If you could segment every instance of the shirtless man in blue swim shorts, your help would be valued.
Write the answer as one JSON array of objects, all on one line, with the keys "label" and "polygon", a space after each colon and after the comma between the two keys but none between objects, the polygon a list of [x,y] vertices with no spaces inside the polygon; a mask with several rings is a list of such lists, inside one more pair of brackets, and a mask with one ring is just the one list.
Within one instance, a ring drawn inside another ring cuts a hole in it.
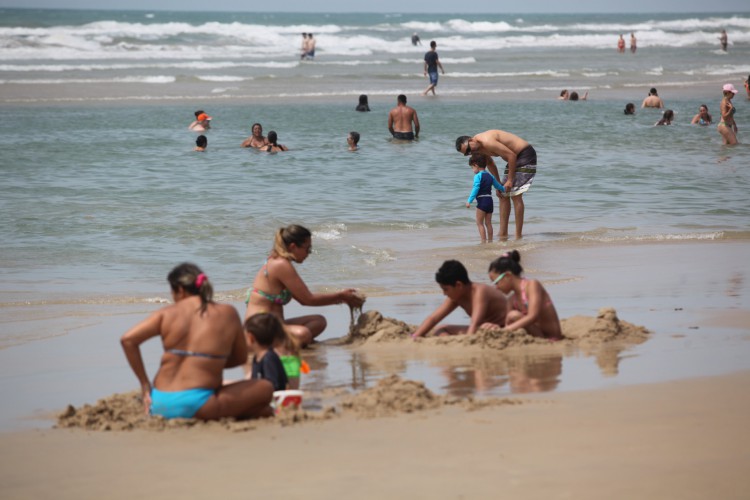
[{"label": "shirtless man in blue swim shorts", "polygon": [[[420,131],[420,126],[417,113],[414,109],[406,105],[407,99],[405,95],[402,94],[397,97],[397,106],[389,112],[388,123],[388,128],[394,139],[405,140],[409,141],[417,139]],[[412,122],[414,126],[414,130],[412,130]]]},{"label": "shirtless man in blue swim shorts", "polygon": [[[524,219],[524,204],[522,196],[530,187],[536,173],[537,162],[536,151],[527,141],[511,133],[500,130],[490,130],[471,137],[467,136],[459,136],[456,141],[456,150],[467,156],[476,152],[493,157],[500,157],[507,162],[505,170],[500,182],[505,188],[505,194],[500,195],[500,238],[505,240],[508,236],[508,227],[510,211],[510,200],[513,199],[513,207],[515,214],[515,234],[517,239],[521,239]],[[493,160],[489,158],[487,164],[487,168],[494,177],[499,178],[497,168]]]}]

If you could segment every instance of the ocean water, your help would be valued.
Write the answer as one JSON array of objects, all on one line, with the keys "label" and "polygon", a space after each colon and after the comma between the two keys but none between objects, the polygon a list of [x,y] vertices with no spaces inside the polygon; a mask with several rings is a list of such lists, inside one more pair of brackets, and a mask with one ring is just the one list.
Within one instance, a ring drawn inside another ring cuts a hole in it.
[{"label": "ocean water", "polygon": [[[422,74],[422,56],[434,39],[446,71],[440,91],[444,95],[512,95],[556,91],[569,87],[596,92],[635,89],[638,96],[653,83],[682,89],[750,75],[750,13],[731,14],[556,15],[295,14],[205,13],[126,11],[72,11],[5,9],[0,11],[0,90],[3,102],[63,102],[205,98],[220,100],[306,96],[389,95],[420,90],[426,86]],[[314,63],[298,60],[302,32],[314,32],[318,54]],[[636,34],[639,49],[635,56],[614,53],[618,34]],[[721,29],[728,29],[729,51],[721,52],[717,38]],[[424,44],[414,47],[409,40],[416,31]]]},{"label": "ocean water", "polygon": [[[486,263],[504,249],[517,247],[527,256],[571,245],[749,239],[750,235],[750,156],[744,129],[750,122],[750,109],[742,93],[735,99],[741,143],[732,149],[723,146],[715,128],[688,125],[701,102],[718,118],[721,83],[732,80],[738,88],[750,70],[750,15],[577,15],[481,16],[269,14],[85,11],[2,10],[0,17],[0,102],[5,103],[0,128],[0,230],[3,234],[0,261],[0,305],[7,331],[15,330],[15,319],[53,305],[69,314],[82,304],[149,302],[168,297],[165,276],[174,264],[190,259],[205,268],[223,299],[239,301],[270,248],[275,229],[295,222],[314,230],[314,254],[298,269],[315,290],[354,286],[370,294],[434,293],[433,272],[445,258],[462,258],[476,278],[483,277]],[[495,128],[505,129],[529,140],[539,152],[539,173],[526,198],[524,240],[479,245],[473,210],[464,208],[473,173],[453,147],[456,137]],[[397,92],[406,92],[423,125],[420,140],[410,145],[390,142],[385,123]],[[416,30],[426,43],[435,37],[447,74],[440,81],[438,98],[422,98],[421,47],[413,47],[408,38]],[[640,109],[635,116],[623,116],[625,101],[639,102],[654,84],[677,115],[675,126],[654,128],[660,112]],[[277,133],[290,152],[271,155],[239,148],[254,121]],[[186,129],[200,107],[214,117],[207,153],[192,152],[196,135]],[[301,31],[314,32],[318,41],[317,61],[300,63],[296,53]],[[634,31],[640,40],[637,54],[614,52],[617,33]],[[563,87],[591,92],[587,102],[559,102],[555,97]],[[362,135],[360,152],[346,152],[345,136],[354,129]],[[721,26],[728,28],[731,46],[727,54],[717,50],[716,35]],[[370,94],[371,113],[354,113],[357,94]],[[552,278],[559,270],[542,268],[535,275]]]}]

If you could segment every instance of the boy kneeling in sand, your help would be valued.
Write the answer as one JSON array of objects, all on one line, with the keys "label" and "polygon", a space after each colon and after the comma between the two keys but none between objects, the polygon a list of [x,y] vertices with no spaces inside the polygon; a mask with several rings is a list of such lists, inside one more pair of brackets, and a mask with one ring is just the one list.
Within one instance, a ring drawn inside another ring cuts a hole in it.
[{"label": "boy kneeling in sand", "polygon": [[436,324],[460,306],[471,318],[470,325],[439,325],[434,331],[435,335],[473,334],[485,323],[491,323],[503,328],[505,324],[507,305],[506,296],[499,290],[493,286],[482,284],[472,283],[468,276],[467,270],[459,261],[449,260],[444,262],[437,272],[435,278],[446,298],[442,305],[426,318],[412,335],[415,339],[429,333]]}]

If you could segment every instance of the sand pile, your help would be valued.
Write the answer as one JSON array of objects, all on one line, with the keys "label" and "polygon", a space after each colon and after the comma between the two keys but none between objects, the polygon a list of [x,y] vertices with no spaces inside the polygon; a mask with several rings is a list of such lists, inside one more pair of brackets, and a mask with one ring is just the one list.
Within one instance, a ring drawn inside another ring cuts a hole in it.
[{"label": "sand pile", "polygon": [[238,420],[229,418],[216,421],[205,421],[194,419],[165,419],[160,416],[149,416],[144,413],[139,390],[128,393],[116,394],[100,400],[94,405],[87,404],[77,409],[70,405],[59,415],[56,428],[82,428],[88,430],[109,431],[144,430],[163,431],[169,429],[197,427],[210,428],[221,428],[236,432],[252,430],[261,425],[277,425],[286,426],[304,422],[326,420],[336,416],[336,410],[328,407],[322,411],[310,412],[300,409],[286,408],[273,419],[255,420]]},{"label": "sand pile", "polygon": [[378,342],[400,340],[411,340],[409,336],[415,329],[415,327],[404,322],[391,318],[385,317],[378,311],[372,310],[361,314],[354,325],[350,329],[348,340],[352,342],[368,341],[369,342]]},{"label": "sand pile", "polygon": [[[629,343],[639,343],[647,340],[649,332],[643,327],[620,321],[614,308],[601,308],[597,317],[575,316],[561,321],[566,344],[589,346],[601,344],[617,340]],[[470,346],[499,350],[533,344],[548,345],[551,340],[531,336],[523,329],[512,331],[498,329],[480,329],[473,335],[425,337],[418,339],[417,343],[431,345]],[[350,329],[348,343],[412,342],[410,334],[415,330],[414,326],[392,318],[385,317],[377,311],[372,310],[361,314],[357,322]]]},{"label": "sand pile", "polygon": [[520,401],[506,398],[489,398],[478,400],[471,398],[462,399],[450,396],[439,396],[428,390],[422,382],[403,379],[396,375],[391,375],[380,380],[376,386],[344,398],[340,409],[329,407],[321,411],[309,411],[302,409],[286,408],[273,418],[258,420],[245,420],[225,419],[207,422],[195,419],[165,419],[159,416],[148,416],[144,414],[139,391],[115,395],[100,400],[94,405],[84,405],[78,409],[70,405],[58,417],[57,428],[78,428],[97,431],[119,431],[140,430],[163,431],[171,429],[202,428],[206,429],[213,428],[237,432],[243,432],[270,425],[285,426],[314,421],[328,420],[350,413],[360,417],[373,418],[438,408],[445,405],[458,405],[468,410],[476,410],[484,407],[520,403]]},{"label": "sand pile", "polygon": [[398,375],[391,375],[380,380],[376,386],[362,391],[344,400],[342,404],[343,408],[354,412],[361,416],[369,417],[388,416],[398,413],[410,413],[421,410],[437,408],[445,403],[445,398],[436,395],[426,388],[422,382],[401,379]]},{"label": "sand pile", "polygon": [[621,341],[635,344],[643,342],[648,338],[650,332],[645,328],[620,320],[614,308],[601,308],[596,318],[585,316],[574,316],[561,321],[564,336],[580,345],[592,345],[615,341]]}]

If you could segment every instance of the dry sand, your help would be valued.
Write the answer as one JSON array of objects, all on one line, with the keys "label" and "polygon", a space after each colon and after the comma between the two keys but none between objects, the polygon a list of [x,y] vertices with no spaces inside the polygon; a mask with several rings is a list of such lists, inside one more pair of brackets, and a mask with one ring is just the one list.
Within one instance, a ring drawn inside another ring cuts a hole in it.
[{"label": "dry sand", "polygon": [[199,498],[244,498],[253,497],[321,499],[334,498],[624,498],[734,499],[747,498],[750,435],[745,428],[750,409],[750,371],[726,376],[577,393],[550,393],[521,399],[522,404],[491,406],[472,411],[453,405],[377,418],[362,418],[355,413],[297,426],[261,425],[241,434],[217,427],[177,428],[162,432],[90,432],[77,429],[16,432],[0,435],[3,450],[0,480],[3,498]]}]

